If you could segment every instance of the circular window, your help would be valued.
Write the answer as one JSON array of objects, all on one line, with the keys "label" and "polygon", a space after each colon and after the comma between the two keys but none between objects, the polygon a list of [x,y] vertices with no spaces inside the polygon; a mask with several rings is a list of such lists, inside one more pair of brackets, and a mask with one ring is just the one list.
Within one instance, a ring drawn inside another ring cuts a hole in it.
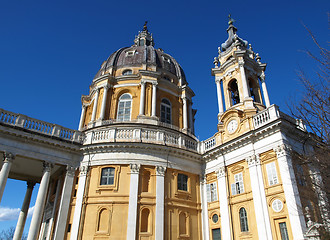
[{"label": "circular window", "polygon": [[217,223],[219,218],[217,214],[214,214],[212,217],[212,219],[213,223]]},{"label": "circular window", "polygon": [[281,200],[277,199],[275,199],[272,204],[272,207],[275,212],[280,212],[283,208],[283,204]]}]

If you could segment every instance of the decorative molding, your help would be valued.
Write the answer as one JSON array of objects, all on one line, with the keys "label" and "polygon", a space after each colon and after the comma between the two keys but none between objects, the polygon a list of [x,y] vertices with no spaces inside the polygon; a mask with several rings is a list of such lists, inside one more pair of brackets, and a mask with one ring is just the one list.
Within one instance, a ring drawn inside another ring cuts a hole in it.
[{"label": "decorative molding", "polygon": [[289,145],[281,144],[283,145],[280,145],[276,147],[273,149],[275,152],[277,156],[277,158],[279,158],[287,155],[291,155],[291,149],[292,151],[291,147],[287,146]]},{"label": "decorative molding", "polygon": [[164,178],[164,175],[165,177],[166,167],[162,166],[156,166],[156,176],[163,176]]},{"label": "decorative molding", "polygon": [[76,168],[72,166],[68,165],[67,164],[66,171],[66,175],[72,177],[76,176],[75,175],[75,172]]},{"label": "decorative molding", "polygon": [[239,67],[244,67],[245,61],[244,63],[244,59],[239,59],[238,62]]},{"label": "decorative molding", "polygon": [[200,184],[206,184],[207,180],[206,175],[204,174],[200,175],[199,176]]},{"label": "decorative molding", "polygon": [[218,179],[222,177],[225,177],[226,169],[225,171],[225,166],[220,167],[218,170],[216,170],[217,177]]},{"label": "decorative molding", "polygon": [[130,164],[131,175],[132,174],[139,174],[140,169],[141,165],[139,164]]},{"label": "decorative molding", "polygon": [[9,152],[4,152],[3,155],[3,161],[6,163],[10,163],[8,162],[12,163],[15,158],[15,155],[13,153]]}]

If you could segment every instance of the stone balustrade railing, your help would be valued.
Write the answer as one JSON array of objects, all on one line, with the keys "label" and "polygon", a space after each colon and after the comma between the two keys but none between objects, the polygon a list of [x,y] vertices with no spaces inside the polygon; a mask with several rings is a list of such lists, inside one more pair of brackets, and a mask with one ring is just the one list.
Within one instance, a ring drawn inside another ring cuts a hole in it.
[{"label": "stone balustrade railing", "polygon": [[41,134],[54,137],[61,139],[78,143],[80,143],[82,134],[81,132],[67,128],[54,124],[35,119],[24,115],[15,113],[1,109],[0,110],[0,123],[13,126],[24,129]]},{"label": "stone balustrade railing", "polygon": [[213,148],[216,146],[216,140],[214,136],[212,137],[207,139],[201,142],[201,152],[204,153],[204,152]]},{"label": "stone balustrade railing", "polygon": [[138,142],[151,143],[172,146],[186,149],[196,151],[198,151],[198,141],[186,135],[176,131],[169,131],[163,128],[144,128],[140,126],[127,126],[109,125],[100,129],[96,129],[89,132],[88,130],[86,133],[85,144],[99,143],[114,142]]},{"label": "stone balustrade railing", "polygon": [[280,117],[280,112],[277,105],[271,105],[270,107],[256,114],[253,118],[254,129],[256,129],[267,124],[268,123]]}]

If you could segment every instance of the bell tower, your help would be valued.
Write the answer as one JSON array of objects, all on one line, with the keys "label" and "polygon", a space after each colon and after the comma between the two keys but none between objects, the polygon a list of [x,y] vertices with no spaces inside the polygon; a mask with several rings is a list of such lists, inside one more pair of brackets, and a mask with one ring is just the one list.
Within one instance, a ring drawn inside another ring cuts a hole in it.
[{"label": "bell tower", "polygon": [[234,21],[229,14],[228,30],[228,38],[218,49],[218,57],[214,57],[214,68],[212,68],[212,74],[215,78],[217,90],[219,111],[218,118],[218,130],[221,135],[221,143],[231,139],[252,129],[252,121],[248,120],[258,112],[270,106],[270,104],[265,82],[265,75],[266,63],[261,63],[259,54],[254,52],[251,45],[237,35],[237,28],[233,25]]}]

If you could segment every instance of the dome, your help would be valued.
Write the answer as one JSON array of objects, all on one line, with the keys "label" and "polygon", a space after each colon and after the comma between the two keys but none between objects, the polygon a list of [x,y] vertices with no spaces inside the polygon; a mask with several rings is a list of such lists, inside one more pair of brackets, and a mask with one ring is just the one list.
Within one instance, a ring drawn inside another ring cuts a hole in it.
[{"label": "dome", "polygon": [[175,75],[181,82],[183,85],[186,81],[185,76],[183,70],[176,60],[173,57],[166,53],[160,48],[156,49],[154,47],[154,42],[151,34],[145,25],[142,31],[135,37],[134,44],[130,47],[125,47],[118,50],[112,54],[110,56],[106,61],[104,61],[100,69],[95,76],[94,79],[101,77],[103,75],[108,74],[115,75],[115,70],[122,68],[137,67],[145,65],[146,69],[156,71],[164,74],[165,75],[169,73]]}]

